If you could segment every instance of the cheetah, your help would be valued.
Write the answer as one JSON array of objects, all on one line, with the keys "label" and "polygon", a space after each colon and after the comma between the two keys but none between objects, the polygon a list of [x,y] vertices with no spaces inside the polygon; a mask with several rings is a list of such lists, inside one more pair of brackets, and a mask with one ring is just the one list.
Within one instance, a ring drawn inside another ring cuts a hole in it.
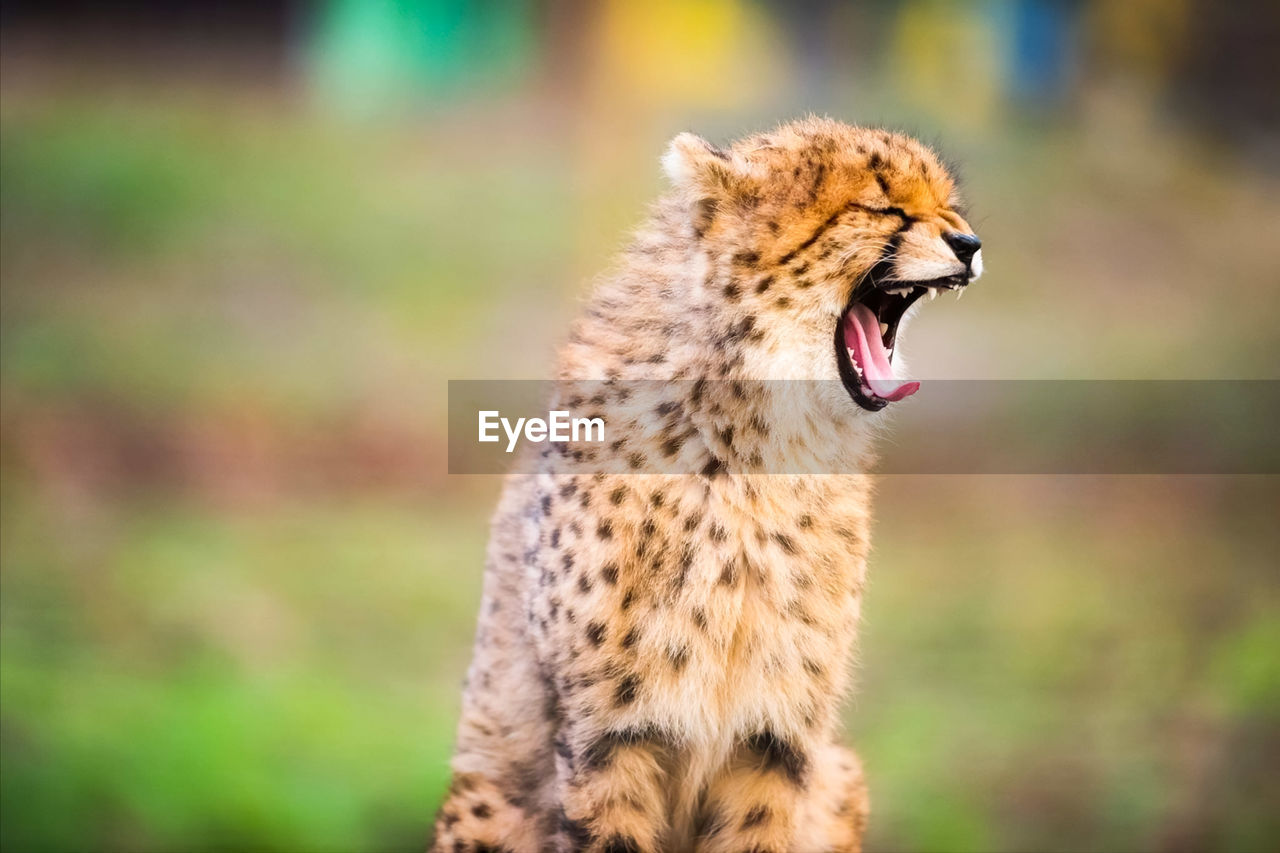
[{"label": "cheetah", "polygon": [[[433,851],[772,852],[860,851],[869,803],[859,760],[839,742],[839,706],[848,690],[869,547],[872,441],[885,406],[916,393],[920,385],[897,377],[894,350],[904,317],[923,296],[964,288],[982,272],[981,244],[965,220],[954,182],[932,151],[908,136],[809,117],[719,148],[688,132],[675,137],[662,161],[671,183],[613,272],[599,283],[562,350],[556,376],[599,383],[594,399],[568,401],[603,413],[625,470],[593,466],[580,447],[548,445],[508,479],[492,524],[474,656],[466,681],[451,786],[437,818]],[[651,417],[616,416],[643,409]]]}]

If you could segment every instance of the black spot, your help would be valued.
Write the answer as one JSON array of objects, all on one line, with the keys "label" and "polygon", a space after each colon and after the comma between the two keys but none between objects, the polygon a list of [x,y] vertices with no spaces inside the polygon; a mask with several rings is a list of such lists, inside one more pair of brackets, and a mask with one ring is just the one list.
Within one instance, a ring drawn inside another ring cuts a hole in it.
[{"label": "black spot", "polygon": [[877,182],[882,192],[887,196],[889,195],[890,191],[888,183],[882,173],[876,172],[876,178]]},{"label": "black spot", "polygon": [[573,495],[576,491],[576,483],[571,482],[561,487],[560,494],[563,498],[567,498]]},{"label": "black spot", "polygon": [[731,300],[737,300],[740,295],[740,288],[737,283],[731,282],[723,287],[723,293],[725,297]]},{"label": "black spot", "polygon": [[541,510],[543,515],[548,515],[551,509],[552,503],[551,497],[548,495],[543,495],[540,502]]},{"label": "black spot", "polygon": [[582,755],[586,768],[596,770],[607,767],[618,750],[636,746],[647,746],[662,745],[663,739],[658,729],[652,726],[643,726],[607,731],[590,743],[584,751]]},{"label": "black spot", "polygon": [[754,265],[758,262],[760,257],[758,252],[751,250],[743,250],[734,255],[733,259],[734,263],[750,266]]},{"label": "black spot", "polygon": [[621,706],[627,705],[635,701],[640,685],[640,681],[638,677],[634,675],[626,675],[618,681],[614,699],[616,705]]},{"label": "black spot", "polygon": [[647,459],[644,455],[638,452],[628,455],[628,464],[633,469],[639,469],[644,465]]},{"label": "black spot", "polygon": [[702,608],[698,607],[692,611],[692,618],[696,626],[701,630],[705,632],[707,628],[707,620],[705,612]]},{"label": "black spot", "polygon": [[826,163],[819,163],[817,167],[814,182],[810,190],[809,195],[811,200],[816,200],[820,190],[824,182],[826,175]]},{"label": "black spot", "polygon": [[807,514],[802,514],[798,519],[798,526],[802,529],[807,529],[813,526],[813,519],[811,515]]},{"label": "black spot", "polygon": [[759,825],[767,821],[769,817],[769,811],[767,807],[762,805],[758,805],[749,810],[742,821],[741,826],[741,830],[747,830]]},{"label": "black spot", "polygon": [[781,533],[774,533],[773,538],[786,553],[793,555],[797,553],[797,549],[793,540],[788,535]]},{"label": "black spot", "polygon": [[691,532],[698,527],[702,520],[702,515],[694,513],[687,516],[682,525],[685,532]]},{"label": "black spot", "polygon": [[791,744],[777,736],[769,729],[751,735],[746,742],[747,747],[763,760],[763,769],[780,772],[795,785],[802,787],[808,766],[808,760],[804,753]]},{"label": "black spot", "polygon": [[686,544],[682,548],[679,560],[679,570],[675,582],[677,588],[683,587],[691,568],[694,557],[692,545]]},{"label": "black spot", "polygon": [[568,552],[563,555],[562,560],[563,568],[567,571],[573,567],[574,563],[574,555],[572,552]]},{"label": "black spot", "polygon": [[620,604],[621,609],[624,611],[628,610],[634,602],[636,593],[634,589],[628,589],[623,598]]},{"label": "black spot", "polygon": [[670,401],[665,401],[656,407],[655,412],[660,416],[664,417],[669,415],[676,411],[678,407],[677,403]]},{"label": "black spot", "polygon": [[550,543],[553,548],[558,547],[560,542],[561,530],[558,526],[552,532],[550,538]]},{"label": "black spot", "polygon": [[662,453],[667,457],[671,457],[677,455],[683,443],[683,437],[677,436],[665,440],[661,446]]},{"label": "black spot", "polygon": [[603,519],[597,526],[596,532],[598,537],[603,540],[608,540],[612,538],[613,534],[613,529],[612,522],[607,519]]},{"label": "black spot", "polygon": [[867,164],[867,167],[872,170],[879,170],[883,165],[883,159],[879,152],[874,152],[870,157]]},{"label": "black spot", "polygon": [[590,592],[592,588],[592,585],[589,579],[584,572],[578,576],[577,586],[581,593],[586,594]]},{"label": "black spot", "polygon": [[736,584],[738,575],[735,561],[731,559],[725,563],[719,576],[718,583],[725,586],[732,586]]},{"label": "black spot", "polygon": [[638,844],[633,838],[628,836],[618,835],[614,835],[605,842],[602,848],[602,853],[642,853]]},{"label": "black spot", "polygon": [[588,624],[586,631],[586,636],[593,646],[598,647],[602,645],[606,637],[606,629],[605,625],[599,622],[594,621]]},{"label": "black spot", "polygon": [[472,814],[477,818],[484,820],[490,818],[492,815],[492,809],[490,805],[484,802],[480,802],[473,806],[471,810]]},{"label": "black spot", "polygon": [[601,577],[605,582],[611,586],[616,585],[618,577],[618,569],[616,564],[611,563],[604,566],[601,570]]},{"label": "black spot", "polygon": [[657,491],[650,495],[650,502],[653,507],[658,508],[664,504],[665,496],[662,491]]},{"label": "black spot", "polygon": [[755,325],[755,317],[752,315],[748,315],[725,330],[722,339],[724,343],[736,343],[745,339],[750,338],[754,340],[759,338],[763,333],[752,335]]},{"label": "black spot", "polygon": [[791,305],[791,301],[788,297],[780,297],[774,302],[775,306],[781,309],[788,309]]},{"label": "black spot", "polygon": [[611,502],[615,505],[621,504],[625,499],[627,494],[627,490],[625,486],[620,486],[611,491],[610,498]]},{"label": "black spot", "polygon": [[561,809],[559,817],[559,829],[567,838],[575,849],[584,849],[594,840],[594,836],[585,822],[571,819]]},{"label": "black spot", "polygon": [[621,646],[624,648],[632,648],[638,640],[640,635],[640,630],[638,626],[633,626],[624,636],[621,641]]},{"label": "black spot", "polygon": [[682,646],[675,649],[668,649],[667,654],[669,660],[673,668],[677,672],[681,672],[688,662],[690,652],[686,647]]},{"label": "black spot", "polygon": [[714,477],[723,471],[723,464],[717,457],[713,456],[704,466],[700,472],[703,476]]},{"label": "black spot", "polygon": [[755,290],[757,294],[765,293],[771,286],[774,282],[774,276],[770,275],[761,279],[757,284]]},{"label": "black spot", "polygon": [[717,523],[713,523],[710,528],[709,535],[711,540],[716,543],[723,543],[727,538],[727,533],[724,527]]}]

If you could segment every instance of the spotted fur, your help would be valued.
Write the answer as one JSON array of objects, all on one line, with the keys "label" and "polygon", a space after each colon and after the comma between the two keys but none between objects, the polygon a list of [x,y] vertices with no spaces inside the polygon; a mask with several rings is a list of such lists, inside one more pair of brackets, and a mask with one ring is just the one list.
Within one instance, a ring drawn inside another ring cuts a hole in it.
[{"label": "spotted fur", "polygon": [[[651,417],[611,423],[612,449],[639,474],[586,473],[582,448],[546,452],[527,474],[510,475],[493,524],[478,631],[453,766],[455,780],[437,821],[434,851],[461,851],[857,851],[869,808],[860,765],[838,741],[838,707],[847,690],[869,544],[870,482],[865,476],[756,474],[781,460],[802,464],[814,446],[838,449],[842,471],[864,470],[874,415],[858,409],[838,382],[760,384],[757,379],[838,379],[832,334],[856,284],[890,250],[906,265],[928,266],[945,230],[964,229],[951,180],[932,152],[904,135],[809,118],[719,149],[688,133],[675,138],[663,163],[674,185],[576,323],[560,360],[561,378],[603,380],[598,398],[566,401],[584,409],[646,411]],[[647,474],[664,459],[691,474]],[[625,380],[670,380],[637,390]]]}]

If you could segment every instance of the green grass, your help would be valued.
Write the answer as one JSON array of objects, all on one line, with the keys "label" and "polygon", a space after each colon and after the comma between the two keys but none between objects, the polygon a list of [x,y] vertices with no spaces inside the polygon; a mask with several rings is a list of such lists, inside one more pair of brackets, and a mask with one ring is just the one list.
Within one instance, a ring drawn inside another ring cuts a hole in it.
[{"label": "green grass", "polygon": [[444,784],[459,691],[476,606],[483,520],[434,505],[299,506],[251,516],[157,503],[126,503],[94,518],[69,519],[6,482],[4,509],[3,640],[5,849],[388,849],[419,845]]}]

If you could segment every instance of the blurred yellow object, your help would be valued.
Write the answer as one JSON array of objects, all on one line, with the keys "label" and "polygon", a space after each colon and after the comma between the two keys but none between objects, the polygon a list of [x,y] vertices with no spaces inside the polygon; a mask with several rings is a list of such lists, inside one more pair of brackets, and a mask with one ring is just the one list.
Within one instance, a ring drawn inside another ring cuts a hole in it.
[{"label": "blurred yellow object", "polygon": [[629,101],[660,104],[713,104],[720,109],[739,107],[760,101],[761,96],[777,88],[784,68],[773,40],[771,22],[754,6],[732,0],[615,0],[604,5],[599,16],[599,37],[594,40],[593,75],[612,96]]}]

